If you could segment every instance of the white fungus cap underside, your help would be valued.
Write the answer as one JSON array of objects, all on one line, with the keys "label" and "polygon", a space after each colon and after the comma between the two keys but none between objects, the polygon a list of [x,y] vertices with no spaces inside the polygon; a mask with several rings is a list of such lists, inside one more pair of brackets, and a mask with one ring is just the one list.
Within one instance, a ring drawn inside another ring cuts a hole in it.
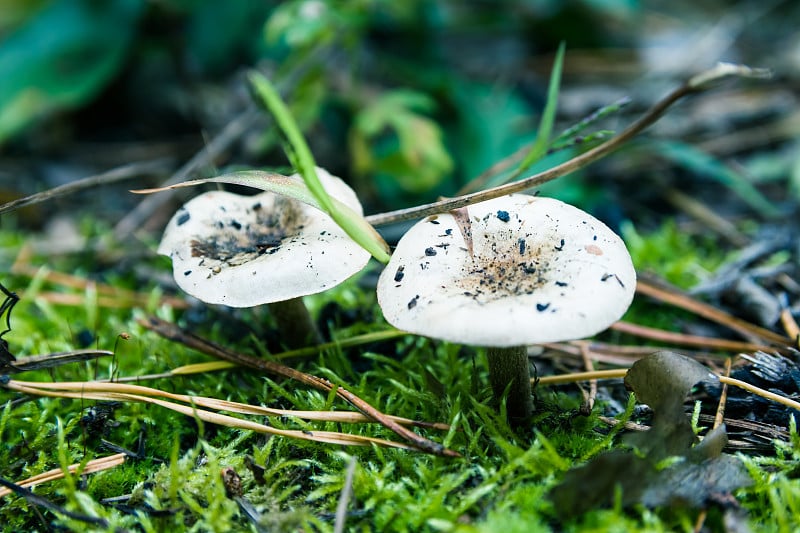
[{"label": "white fungus cap underside", "polygon": [[602,331],[621,317],[632,301],[636,283],[635,271],[623,241],[601,222],[581,210],[557,200],[523,195],[512,195],[472,205],[468,208],[474,256],[470,257],[465,239],[453,216],[446,214],[430,217],[416,224],[402,238],[379,280],[378,299],[386,320],[399,329],[452,342],[484,346],[503,347],[585,338]]},{"label": "white fungus cap underside", "polygon": [[[252,196],[244,196],[221,191],[211,191],[195,197],[178,210],[167,226],[157,252],[172,258],[174,278],[181,289],[204,302],[239,307],[247,307],[284,300],[321,292],[338,284],[360,271],[369,260],[370,254],[356,243],[326,214],[308,205],[267,192]],[[354,192],[341,180],[318,168],[317,173],[328,193],[361,215],[362,208]]]}]

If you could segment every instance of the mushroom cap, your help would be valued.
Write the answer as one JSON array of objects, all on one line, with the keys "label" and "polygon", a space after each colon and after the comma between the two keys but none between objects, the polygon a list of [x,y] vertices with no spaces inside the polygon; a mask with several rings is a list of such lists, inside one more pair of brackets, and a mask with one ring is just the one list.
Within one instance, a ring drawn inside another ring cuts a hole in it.
[{"label": "mushroom cap", "polygon": [[[600,221],[579,209],[554,199],[515,194],[472,205],[468,209],[469,225],[465,231],[452,214],[435,215],[418,222],[402,238],[378,282],[378,300],[387,321],[399,329],[452,342],[482,346],[505,347],[583,338],[602,331],[622,316],[632,301],[636,283],[635,270],[623,241]],[[470,232],[472,253],[464,234]]]},{"label": "mushroom cap", "polygon": [[[369,262],[370,254],[351,239],[327,214],[306,204],[269,192],[248,196],[219,191],[210,191],[193,198],[178,210],[167,225],[157,252],[172,258],[174,278],[181,289],[204,302],[239,307],[247,307],[290,299],[323,291],[340,283],[361,270]],[[360,214],[362,208],[355,193],[340,179],[319,168],[316,173],[328,193]],[[291,177],[300,180],[299,174]]]}]

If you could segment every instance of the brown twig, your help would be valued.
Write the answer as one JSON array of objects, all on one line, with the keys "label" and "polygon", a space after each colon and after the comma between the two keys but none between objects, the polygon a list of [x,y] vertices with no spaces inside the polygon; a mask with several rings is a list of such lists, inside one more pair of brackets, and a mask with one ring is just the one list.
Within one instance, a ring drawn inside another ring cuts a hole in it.
[{"label": "brown twig", "polygon": [[[536,384],[540,386],[553,385],[557,385],[593,379],[623,379],[629,369],[619,369],[599,370],[591,372],[582,372],[551,376],[543,376],[531,380],[532,385]],[[740,380],[717,374],[717,377],[721,383],[733,386],[784,405],[800,412],[800,402],[794,400],[790,398],[768,391],[756,386]]]},{"label": "brown twig", "polygon": [[227,349],[203,338],[182,330],[172,323],[153,317],[137,321],[144,327],[164,337],[206,354],[240,365],[288,378],[325,392],[335,391],[337,396],[347,402],[359,411],[374,420],[423,451],[436,455],[455,457],[460,457],[460,454],[417,434],[393,420],[348,390],[333,384],[328,380],[304,373],[290,367],[271,361],[261,359]]},{"label": "brown twig", "polygon": [[[0,486],[10,490],[17,495],[25,499],[28,503],[43,507],[51,511],[65,516],[71,519],[84,522],[95,525],[104,530],[109,530],[110,526],[109,522],[104,518],[76,512],[64,508],[26,488],[0,477]],[[113,531],[127,531],[118,528]]]},{"label": "brown twig", "polygon": [[[728,389],[728,383],[723,383],[717,410],[715,415],[713,428],[715,429],[723,423],[724,419],[725,406],[727,401]],[[730,377],[731,365],[731,360],[729,357],[725,362],[724,376]]]},{"label": "brown twig", "polygon": [[618,321],[609,328],[622,333],[676,345],[699,347],[709,349],[715,349],[738,352],[771,351],[773,347],[767,345],[703,336],[684,334],[640,325],[623,321]]},{"label": "brown twig", "polygon": [[74,362],[79,362],[91,360],[105,356],[113,356],[114,352],[103,350],[95,350],[89,349],[30,356],[20,357],[12,363],[0,364],[0,371],[4,374],[13,374],[21,372],[51,368]]},{"label": "brown twig", "polygon": [[[81,464],[72,464],[67,469],[70,474],[74,474],[78,472],[82,475],[101,471],[116,467],[124,463],[126,458],[125,453],[118,453],[113,455],[91,460],[81,467]],[[52,481],[63,478],[65,475],[63,468],[57,468],[28,478],[22,481],[16,483],[17,486],[27,488],[46,482]],[[12,493],[12,488],[0,488],[0,499]]]},{"label": "brown twig", "polygon": [[800,328],[794,318],[791,311],[787,306],[781,311],[780,320],[784,330],[791,339],[793,339],[795,347],[800,350]]},{"label": "brown twig", "polygon": [[735,65],[721,64],[716,67],[695,76],[650,107],[643,115],[621,133],[580,155],[552,168],[521,180],[482,191],[453,198],[400,210],[367,216],[366,220],[375,227],[406,220],[416,219],[435,214],[443,213],[469,205],[514,193],[518,193],[543,184],[580,169],[618,149],[660,118],[674,103],[686,96],[702,90],[704,86],[721,79],[732,76],[751,77],[765,77],[765,71]]},{"label": "brown twig", "polygon": [[[470,180],[458,191],[456,195],[462,195],[482,189],[493,177],[509,169],[514,165],[520,162],[532,149],[536,141],[532,141],[524,145],[508,156],[493,164],[476,177]],[[549,155],[584,143],[589,139],[583,135],[582,137],[572,137],[570,142],[556,145],[552,144],[545,154]],[[602,109],[593,112],[579,121],[576,125],[585,127],[595,122],[604,114]],[[630,103],[628,96],[619,99],[611,105],[620,109]],[[524,169],[518,169],[506,178],[506,182],[519,177]],[[567,132],[561,132],[562,138]]]},{"label": "brown twig", "polygon": [[66,184],[0,205],[0,215],[29,205],[40,203],[58,197],[74,193],[79,191],[138,177],[142,175],[151,174],[164,171],[167,167],[170,160],[166,158],[132,163],[123,165],[99,174],[76,180]]},{"label": "brown twig", "polygon": [[[252,105],[244,110],[226,125],[224,129],[199,152],[173,174],[171,178],[164,183],[164,185],[176,183],[184,180],[193,172],[200,168],[213,162],[250,128],[254,125],[260,116]],[[150,217],[171,198],[172,194],[147,196],[129,213],[118,222],[114,230],[115,238],[120,241],[124,241]]]},{"label": "brown twig", "polygon": [[[133,305],[146,305],[151,299],[151,295],[124,289],[78,276],[50,270],[27,263],[30,251],[29,247],[23,247],[11,268],[11,273],[32,278],[41,276],[47,282],[64,287],[85,291],[91,284],[98,295],[97,302],[99,306],[112,308],[129,307]],[[85,296],[65,293],[45,292],[39,292],[36,294],[53,303],[65,305],[85,305]],[[183,309],[188,307],[188,303],[183,299],[167,296],[161,296],[159,301],[174,308]]]},{"label": "brown twig", "polygon": [[736,227],[732,222],[721,216],[711,208],[699,201],[695,198],[674,188],[669,188],[663,191],[665,199],[675,207],[682,210],[692,217],[700,222],[707,228],[711,229],[737,247],[741,248],[749,244],[750,240],[741,232]]},{"label": "brown twig", "polygon": [[790,345],[790,340],[786,337],[733,316],[712,306],[681,293],[676,289],[659,287],[652,283],[640,278],[637,283],[637,293],[652,297],[660,301],[686,310],[736,331],[745,336],[755,336],[775,345],[784,347]]},{"label": "brown twig", "polygon": [[[396,442],[385,439],[329,431],[280,429],[275,427],[224,414],[216,411],[227,411],[242,414],[267,414],[275,417],[275,411],[212,398],[178,395],[155,389],[111,383],[75,382],[31,382],[8,380],[1,385],[7,389],[30,395],[104,401],[139,402],[159,406],[187,416],[218,425],[302,440],[349,446],[364,446],[375,445],[406,449],[418,449],[412,444]],[[320,418],[320,412],[306,412],[306,418]],[[113,392],[114,389],[127,390],[138,390],[148,394],[140,394],[129,392]],[[328,418],[342,420],[341,416],[333,415]]]},{"label": "brown twig", "polygon": [[[597,393],[598,385],[598,379],[589,379],[589,392],[584,394],[584,403],[581,407],[581,413],[584,414],[589,415],[593,409]],[[591,357],[591,351],[587,342],[581,342],[579,346],[584,365],[587,372],[591,372],[594,371],[594,366]]]}]

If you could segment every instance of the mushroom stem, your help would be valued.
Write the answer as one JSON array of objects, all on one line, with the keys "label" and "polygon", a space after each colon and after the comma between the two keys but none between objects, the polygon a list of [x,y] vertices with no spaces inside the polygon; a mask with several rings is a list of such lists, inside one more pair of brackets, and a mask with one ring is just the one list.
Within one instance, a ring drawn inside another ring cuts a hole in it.
[{"label": "mushroom stem", "polygon": [[530,418],[533,413],[533,406],[530,381],[530,372],[526,346],[514,346],[516,347],[502,348],[490,347],[487,351],[487,355],[490,381],[495,399],[499,401],[508,386],[507,406],[508,420],[513,424],[518,424]]},{"label": "mushroom stem", "polygon": [[288,349],[295,349],[322,342],[322,338],[301,296],[291,299],[267,304],[279,330],[282,342]]}]

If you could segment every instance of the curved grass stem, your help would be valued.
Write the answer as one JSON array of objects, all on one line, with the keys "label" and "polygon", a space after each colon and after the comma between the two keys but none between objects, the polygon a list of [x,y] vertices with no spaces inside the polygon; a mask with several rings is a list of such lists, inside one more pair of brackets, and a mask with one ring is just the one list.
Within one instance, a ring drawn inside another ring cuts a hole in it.
[{"label": "curved grass stem", "polygon": [[[597,371],[572,373],[553,376],[542,377],[531,380],[531,384],[544,385],[556,385],[596,379],[621,379],[625,377],[628,369],[623,368],[621,369],[601,370]],[[740,380],[726,376],[720,375],[716,375],[721,383],[736,387],[770,400],[774,401],[796,410],[800,412],[800,402],[791,399],[774,393]]]}]

